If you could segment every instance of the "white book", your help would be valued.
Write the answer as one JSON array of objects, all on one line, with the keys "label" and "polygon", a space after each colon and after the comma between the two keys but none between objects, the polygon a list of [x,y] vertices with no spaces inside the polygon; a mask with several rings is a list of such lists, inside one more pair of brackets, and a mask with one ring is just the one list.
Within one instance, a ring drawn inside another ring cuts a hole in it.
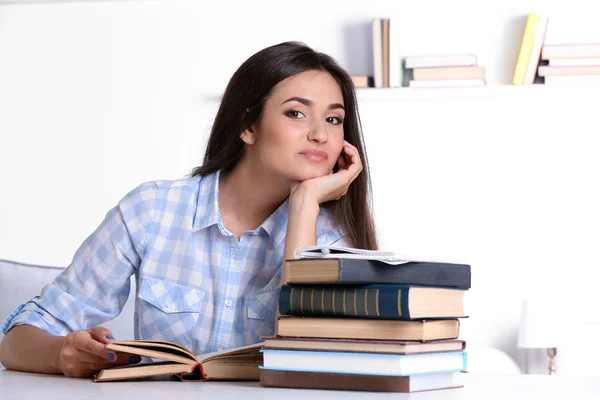
[{"label": "white book", "polygon": [[553,59],[549,60],[549,65],[552,66],[596,66],[600,65],[600,58],[569,58],[565,59]]},{"label": "white book", "polygon": [[451,352],[416,354],[407,355],[393,354],[316,351],[292,350],[270,350],[262,349],[264,368],[278,370],[341,373],[395,376],[407,376],[417,374],[458,372],[466,370],[467,366],[466,352]]},{"label": "white book", "polygon": [[486,81],[482,79],[455,79],[453,80],[419,80],[421,81],[411,80],[409,83],[409,87],[414,88],[448,88],[471,87],[478,87],[486,85]]},{"label": "white book", "polygon": [[529,61],[527,67],[525,78],[523,84],[534,84],[535,78],[541,55],[541,53],[545,38],[547,29],[548,21],[548,17],[544,15],[539,15],[539,19],[537,24],[536,31],[532,48],[530,55]]},{"label": "white book", "polygon": [[600,75],[565,75],[561,76],[545,76],[545,84],[555,86],[595,86],[600,85]]},{"label": "white book", "polygon": [[436,55],[410,56],[405,58],[405,68],[407,69],[432,67],[477,66],[477,57],[474,55],[462,55],[458,54],[456,55]]},{"label": "white book", "polygon": [[339,246],[316,245],[314,246],[309,246],[299,247],[295,249],[294,256],[296,258],[336,258],[359,259],[363,259],[383,261],[397,261],[400,263],[405,263],[409,261],[405,259],[401,260],[398,258],[394,252],[388,251],[369,250]]},{"label": "white book", "polygon": [[389,55],[390,87],[402,87],[402,76],[403,72],[400,54],[399,43],[399,37],[398,37],[400,30],[397,28],[398,20],[390,19],[389,26]]}]

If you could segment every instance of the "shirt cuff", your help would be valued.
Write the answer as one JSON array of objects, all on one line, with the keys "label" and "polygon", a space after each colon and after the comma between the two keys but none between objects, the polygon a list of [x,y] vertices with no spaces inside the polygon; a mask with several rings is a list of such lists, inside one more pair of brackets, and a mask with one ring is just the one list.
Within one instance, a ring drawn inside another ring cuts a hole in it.
[{"label": "shirt cuff", "polygon": [[48,333],[55,336],[69,334],[70,330],[63,326],[59,326],[58,321],[51,323],[44,319],[44,315],[47,315],[44,310],[40,308],[34,303],[30,301],[19,306],[6,318],[2,325],[1,329],[4,334],[6,334],[14,327],[20,325],[31,325],[43,330]]}]

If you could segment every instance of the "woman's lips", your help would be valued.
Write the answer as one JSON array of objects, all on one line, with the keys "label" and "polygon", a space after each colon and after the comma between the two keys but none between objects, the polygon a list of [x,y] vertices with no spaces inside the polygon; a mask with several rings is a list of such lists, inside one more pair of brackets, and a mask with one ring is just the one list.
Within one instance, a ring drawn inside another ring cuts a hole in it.
[{"label": "woman's lips", "polygon": [[325,152],[320,150],[310,149],[304,149],[299,153],[308,159],[315,162],[322,162],[328,160],[328,154]]}]

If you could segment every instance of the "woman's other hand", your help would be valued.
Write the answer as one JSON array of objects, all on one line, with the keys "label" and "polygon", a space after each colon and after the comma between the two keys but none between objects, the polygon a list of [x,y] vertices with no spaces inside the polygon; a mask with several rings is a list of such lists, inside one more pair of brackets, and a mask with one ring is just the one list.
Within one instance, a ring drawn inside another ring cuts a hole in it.
[{"label": "woman's other hand", "polygon": [[308,195],[316,200],[318,204],[333,200],[338,200],[347,193],[350,185],[358,176],[363,168],[361,160],[357,148],[344,140],[344,145],[341,153],[337,161],[338,171],[321,177],[309,179],[305,181],[292,184],[290,192],[290,196],[291,200],[302,195]]}]

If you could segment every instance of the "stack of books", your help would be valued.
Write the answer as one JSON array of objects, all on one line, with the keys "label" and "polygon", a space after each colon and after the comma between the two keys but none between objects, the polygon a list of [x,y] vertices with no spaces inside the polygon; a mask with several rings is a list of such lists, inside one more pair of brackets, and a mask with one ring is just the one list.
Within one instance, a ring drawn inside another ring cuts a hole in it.
[{"label": "stack of books", "polygon": [[600,84],[600,44],[567,44],[563,45],[558,44],[543,46],[541,55],[544,65],[539,66],[538,70],[539,75],[544,78],[544,83],[551,85],[596,85]]},{"label": "stack of books", "polygon": [[477,57],[474,55],[443,55],[413,56],[404,58],[404,79],[407,86],[415,88],[438,88],[461,87],[477,87],[486,85],[485,68],[477,65]]},{"label": "stack of books", "polygon": [[471,274],[469,265],[452,263],[399,260],[393,253],[376,252],[346,248],[314,246],[297,250],[295,259],[287,260],[288,280],[281,290],[275,336],[264,338],[263,354],[264,362],[260,372],[261,386],[274,387],[411,392],[459,387],[455,374],[466,369],[465,341],[459,340],[459,318],[464,317],[463,300],[465,291],[470,288]]}]

